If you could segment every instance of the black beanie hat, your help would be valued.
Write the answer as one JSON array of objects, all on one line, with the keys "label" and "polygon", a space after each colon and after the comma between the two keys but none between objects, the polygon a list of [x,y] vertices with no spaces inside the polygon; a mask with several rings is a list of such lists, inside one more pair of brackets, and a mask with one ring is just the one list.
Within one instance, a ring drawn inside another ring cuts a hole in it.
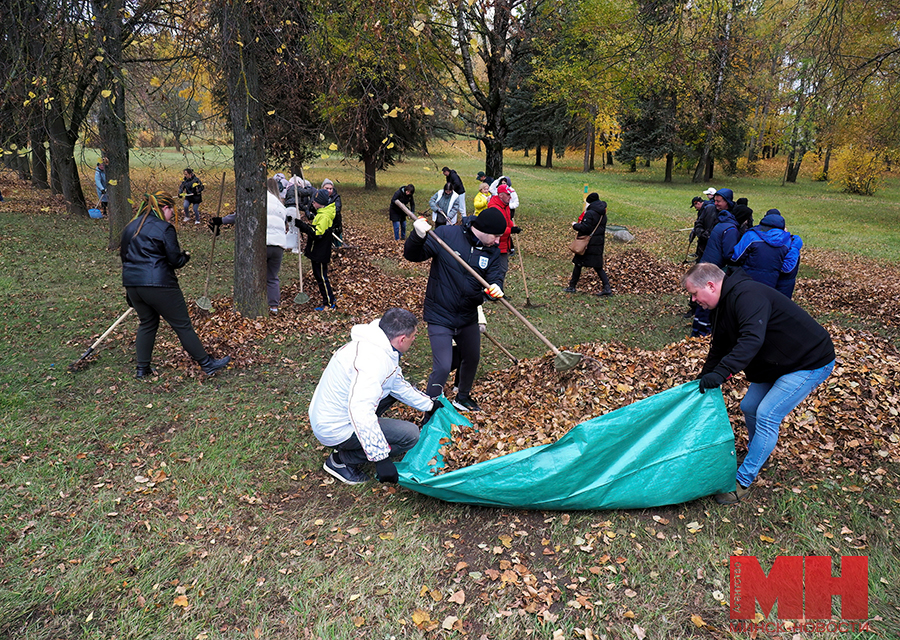
[{"label": "black beanie hat", "polygon": [[592,203],[599,200],[600,198],[598,193],[594,192],[591,192],[587,197],[585,202]]},{"label": "black beanie hat", "polygon": [[322,205],[326,205],[329,203],[330,195],[328,191],[324,189],[318,189],[314,197],[314,202]]},{"label": "black beanie hat", "polygon": [[500,210],[494,207],[488,207],[472,220],[472,227],[486,234],[501,236],[506,230],[507,226],[506,218]]}]

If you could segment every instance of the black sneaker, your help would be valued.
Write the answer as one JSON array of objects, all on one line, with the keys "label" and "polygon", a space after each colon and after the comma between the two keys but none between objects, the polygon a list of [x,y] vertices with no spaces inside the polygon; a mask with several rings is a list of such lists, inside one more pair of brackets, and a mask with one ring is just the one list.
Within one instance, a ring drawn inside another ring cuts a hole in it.
[{"label": "black sneaker", "polygon": [[743,487],[740,483],[736,483],[736,490],[714,495],[714,498],[717,503],[721,505],[727,505],[736,504],[740,502],[750,494],[751,488],[747,487]]},{"label": "black sneaker", "polygon": [[324,463],[323,468],[327,473],[344,483],[352,485],[365,483],[370,479],[366,474],[360,471],[353,465],[349,465],[337,462],[333,452]]},{"label": "black sneaker", "polygon": [[478,412],[482,410],[471,396],[465,396],[457,395],[452,402],[453,406],[458,410],[464,412]]},{"label": "black sneaker", "polygon": [[563,292],[570,293],[576,293],[576,288],[574,287],[569,286],[564,288],[563,287]]}]

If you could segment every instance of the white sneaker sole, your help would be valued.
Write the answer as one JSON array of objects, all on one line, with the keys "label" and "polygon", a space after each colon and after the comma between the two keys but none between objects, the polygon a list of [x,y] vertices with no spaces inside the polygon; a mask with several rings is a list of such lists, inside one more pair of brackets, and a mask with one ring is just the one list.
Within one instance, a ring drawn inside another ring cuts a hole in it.
[{"label": "white sneaker sole", "polygon": [[330,475],[345,484],[352,485],[363,484],[368,481],[368,477],[366,480],[353,481],[346,478],[339,473],[335,470],[330,467],[325,463],[322,468]]}]

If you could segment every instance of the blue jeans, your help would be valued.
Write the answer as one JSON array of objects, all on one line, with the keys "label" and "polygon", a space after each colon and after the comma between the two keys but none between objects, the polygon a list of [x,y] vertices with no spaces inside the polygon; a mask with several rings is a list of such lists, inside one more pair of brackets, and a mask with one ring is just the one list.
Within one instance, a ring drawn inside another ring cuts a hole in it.
[{"label": "blue jeans", "polygon": [[193,209],[195,221],[200,221],[200,215],[199,211],[200,203],[191,203],[187,200],[184,200],[183,207],[185,220],[189,219],[189,212],[192,207]]},{"label": "blue jeans", "polygon": [[744,414],[749,437],[748,453],[737,473],[737,480],[743,487],[749,487],[776,446],[780,424],[787,415],[820,384],[830,376],[836,362],[832,362],[816,370],[802,370],[781,376],[773,383],[752,383],[741,403],[741,409]]},{"label": "blue jeans", "polygon": [[405,240],[406,234],[406,220],[402,220],[398,221],[392,221],[394,233],[394,240]]}]

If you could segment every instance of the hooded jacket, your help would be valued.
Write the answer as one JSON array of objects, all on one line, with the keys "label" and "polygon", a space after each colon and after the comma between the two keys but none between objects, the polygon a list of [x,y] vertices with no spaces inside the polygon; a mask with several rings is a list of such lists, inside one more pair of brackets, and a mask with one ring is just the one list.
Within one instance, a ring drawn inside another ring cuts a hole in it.
[{"label": "hooded jacket", "polygon": [[175,274],[175,269],[183,267],[189,260],[190,256],[181,250],[174,226],[168,222],[159,218],[151,212],[141,225],[143,216],[136,218],[129,223],[123,231],[120,242],[120,254],[123,270],[123,287],[178,287],[178,280]]},{"label": "hooded jacket", "polygon": [[346,441],[355,433],[368,459],[374,463],[385,459],[390,455],[390,447],[379,425],[376,409],[381,399],[390,394],[410,406],[422,411],[431,410],[434,401],[425,394],[413,388],[403,376],[399,361],[400,354],[393,347],[376,319],[367,324],[355,325],[351,330],[351,341],[336,352],[323,372],[310,403],[308,414],[314,435],[323,445],[334,447]]},{"label": "hooded jacket", "polygon": [[[478,322],[477,307],[488,299],[480,283],[451,256],[430,236],[422,238],[415,232],[408,235],[404,247],[404,257],[414,263],[432,259],[425,297],[423,318],[427,323],[452,328],[461,328]],[[461,225],[446,225],[435,228],[434,233],[489,283],[502,285],[504,274],[499,258],[500,254],[497,247],[484,247],[471,230],[471,224],[475,216],[464,217]]]},{"label": "hooded jacket", "polygon": [[731,259],[733,263],[742,266],[744,270],[753,280],[769,286],[775,288],[780,274],[793,268],[786,263],[791,244],[791,234],[782,229],[759,225],[749,229],[735,246]]},{"label": "hooded jacket", "polygon": [[730,210],[720,210],[718,216],[718,222],[712,230],[700,261],[714,264],[724,269],[730,262],[735,246],[739,240],[740,235],[735,217]]},{"label": "hooded jacket", "polygon": [[772,288],[754,281],[740,268],[724,278],[719,302],[711,314],[712,338],[710,350],[700,376],[714,371],[726,378],[743,369],[748,381],[756,383],[773,383],[782,376],[794,372],[821,368],[835,359],[834,347],[828,332],[805,311],[789,299]]}]

